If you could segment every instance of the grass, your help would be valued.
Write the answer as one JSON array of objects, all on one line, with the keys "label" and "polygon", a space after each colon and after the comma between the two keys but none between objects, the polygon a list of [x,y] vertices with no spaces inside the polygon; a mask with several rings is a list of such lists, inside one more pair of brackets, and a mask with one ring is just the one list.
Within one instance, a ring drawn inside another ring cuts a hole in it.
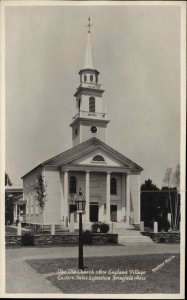
[{"label": "grass", "polygon": [[[110,257],[84,257],[85,273],[79,274],[77,268],[78,260],[74,258],[60,259],[41,259],[27,260],[28,263],[38,272],[42,274],[64,293],[78,293],[82,294],[86,293],[99,294],[144,293],[179,293],[179,280],[180,282],[179,269],[180,259],[178,254],[152,254],[148,255],[139,255]],[[116,274],[117,277],[113,277],[109,270],[126,272],[126,274]],[[138,278],[136,274],[132,275],[131,272],[136,270],[146,272]],[[151,271],[154,269],[162,263],[162,267],[155,272]],[[100,270],[106,273],[104,274],[96,274]],[[60,271],[66,271],[66,273],[60,275]],[[85,274],[89,271],[94,274]],[[71,274],[73,269],[76,274]],[[103,276],[105,277],[97,278],[99,276]]]}]

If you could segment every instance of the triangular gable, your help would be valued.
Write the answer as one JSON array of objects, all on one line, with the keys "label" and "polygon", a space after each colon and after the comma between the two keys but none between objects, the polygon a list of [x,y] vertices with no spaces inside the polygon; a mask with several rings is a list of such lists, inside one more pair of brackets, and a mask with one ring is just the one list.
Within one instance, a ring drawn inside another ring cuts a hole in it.
[{"label": "triangular gable", "polygon": [[105,157],[109,165],[124,166],[131,169],[136,169],[142,171],[143,169],[138,165],[132,161],[130,160],[120,153],[112,148],[101,141],[94,137],[72,148],[49,160],[44,162],[42,165],[51,165],[60,166],[73,163],[74,164],[88,164],[85,162],[90,162],[89,158],[90,160],[94,154],[98,155],[96,154],[102,153]]},{"label": "triangular gable", "polygon": [[[91,151],[85,155],[84,155],[79,158],[72,161],[71,160],[71,164],[86,165],[93,165],[91,166],[98,165],[105,166],[105,165],[109,166],[120,167],[124,167],[124,163],[123,163],[114,157],[109,153],[108,153],[98,146],[97,149]],[[130,166],[126,164],[125,167],[129,167]]]},{"label": "triangular gable", "polygon": [[112,165],[113,164],[118,164],[130,169],[141,171],[144,169],[138,165],[134,162],[129,159],[103,142],[98,139],[94,137],[90,139],[64,152],[46,161],[45,161],[28,172],[23,176],[22,175],[22,179],[31,172],[39,167],[46,166],[56,166],[56,167],[60,166],[74,162],[84,163],[84,159],[90,155],[98,151],[102,151],[101,152],[106,154],[108,163]]}]

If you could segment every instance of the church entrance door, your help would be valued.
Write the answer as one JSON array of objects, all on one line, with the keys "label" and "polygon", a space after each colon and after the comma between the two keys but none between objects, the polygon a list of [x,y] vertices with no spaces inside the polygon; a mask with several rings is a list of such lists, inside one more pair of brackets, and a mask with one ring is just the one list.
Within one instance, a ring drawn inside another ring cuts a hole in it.
[{"label": "church entrance door", "polygon": [[113,222],[117,222],[117,205],[111,205],[110,209],[111,221]]},{"label": "church entrance door", "polygon": [[90,204],[90,221],[93,222],[97,222],[98,220],[98,210],[99,206],[98,208],[98,203],[94,203],[94,202]]},{"label": "church entrance door", "polygon": [[76,214],[77,210],[77,206],[72,204],[70,204],[69,207],[69,221],[70,219],[70,214],[73,213],[74,213],[74,222],[77,223],[77,212]]}]

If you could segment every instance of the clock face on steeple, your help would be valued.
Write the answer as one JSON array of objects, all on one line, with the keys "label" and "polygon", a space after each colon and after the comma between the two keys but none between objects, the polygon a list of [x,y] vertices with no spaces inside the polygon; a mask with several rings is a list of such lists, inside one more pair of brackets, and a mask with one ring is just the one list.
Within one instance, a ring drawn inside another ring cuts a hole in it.
[{"label": "clock face on steeple", "polygon": [[97,132],[97,127],[95,126],[91,126],[90,131],[94,134],[98,133]]}]

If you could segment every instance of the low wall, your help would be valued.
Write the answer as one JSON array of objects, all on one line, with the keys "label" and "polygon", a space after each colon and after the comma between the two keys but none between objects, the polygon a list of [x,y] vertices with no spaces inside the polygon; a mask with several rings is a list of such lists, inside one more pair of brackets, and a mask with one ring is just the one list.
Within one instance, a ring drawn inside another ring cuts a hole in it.
[{"label": "low wall", "polygon": [[[46,245],[78,245],[79,241],[79,236],[76,234],[53,235],[45,234],[36,234],[38,235],[34,235],[34,244],[35,246]],[[103,245],[118,244],[118,236],[119,235],[115,234],[94,233],[92,235],[91,241],[91,245]],[[21,236],[15,236],[6,236],[6,246],[9,246],[22,245],[21,240]]]},{"label": "low wall", "polygon": [[180,243],[180,232],[176,231],[177,232],[172,231],[174,232],[160,232],[156,233],[152,232],[142,232],[143,235],[151,236],[150,237],[154,242],[159,243]]},{"label": "low wall", "polygon": [[95,245],[101,245],[114,244],[118,244],[118,234],[106,233],[92,233],[92,244]]},{"label": "low wall", "polygon": [[21,236],[15,235],[9,235],[5,236],[6,247],[7,246],[12,246],[19,245],[23,244],[21,242]]}]

